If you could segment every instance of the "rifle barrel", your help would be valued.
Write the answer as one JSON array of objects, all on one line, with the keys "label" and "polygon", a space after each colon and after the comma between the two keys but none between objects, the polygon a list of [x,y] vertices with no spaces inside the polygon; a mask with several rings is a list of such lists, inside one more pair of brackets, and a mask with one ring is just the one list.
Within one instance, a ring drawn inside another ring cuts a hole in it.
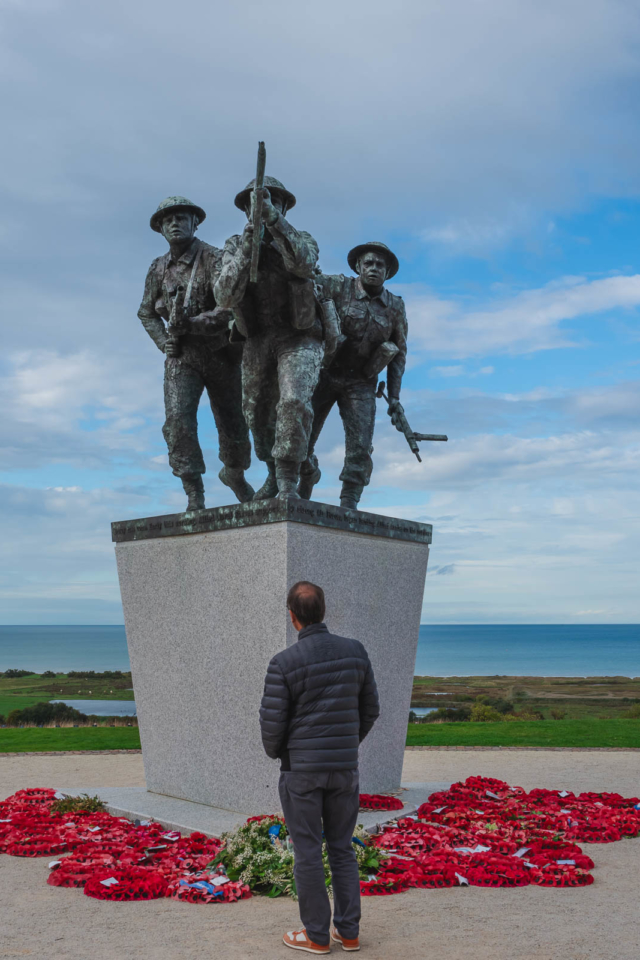
[{"label": "rifle barrel", "polygon": [[254,186],[253,231],[253,239],[250,272],[250,283],[257,283],[262,226],[263,187],[266,163],[266,150],[264,141],[259,141],[256,176]]},{"label": "rifle barrel", "polygon": [[448,435],[426,434],[422,434],[414,433],[413,436],[416,441],[448,441]]}]

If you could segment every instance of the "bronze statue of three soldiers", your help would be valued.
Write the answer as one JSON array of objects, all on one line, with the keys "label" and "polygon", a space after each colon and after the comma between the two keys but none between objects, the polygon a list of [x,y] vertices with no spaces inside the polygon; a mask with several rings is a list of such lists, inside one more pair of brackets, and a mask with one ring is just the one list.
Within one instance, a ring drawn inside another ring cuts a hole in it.
[{"label": "bronze statue of three soldiers", "polygon": [[[166,198],[151,217],[150,226],[166,238],[170,250],[151,263],[138,316],[151,338],[165,355],[165,421],[163,429],[173,473],[180,478],[188,498],[188,510],[204,508],[204,461],[197,434],[197,410],[203,391],[207,391],[219,436],[220,479],[242,501],[294,497],[309,498],[321,475],[314,448],[330,410],[337,403],[345,431],[345,459],[342,474],[341,506],[355,509],[371,476],[374,426],[378,375],[387,367],[388,411],[396,428],[405,434],[418,459],[416,440],[437,438],[411,434],[399,398],[407,351],[407,321],[402,298],[389,292],[383,284],[398,271],[398,259],[382,242],[360,243],[346,257],[355,277],[323,275],[318,266],[319,246],[309,233],[294,228],[285,217],[297,200],[276,178],[259,176],[259,190],[253,181],[235,197],[235,205],[248,216],[243,233],[229,238],[223,252],[194,236],[206,215],[203,209],[182,196]],[[267,467],[267,478],[256,493],[244,477],[251,457],[250,430],[256,455]]]}]

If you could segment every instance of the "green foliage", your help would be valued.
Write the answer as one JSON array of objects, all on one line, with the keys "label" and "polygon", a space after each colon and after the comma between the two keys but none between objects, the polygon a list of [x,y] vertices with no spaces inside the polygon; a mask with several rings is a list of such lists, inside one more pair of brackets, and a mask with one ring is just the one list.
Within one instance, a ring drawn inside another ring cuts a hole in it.
[{"label": "green foliage", "polygon": [[28,670],[14,669],[9,669],[2,674],[3,677],[8,679],[13,678],[20,678],[33,675],[33,671]]},{"label": "green foliage", "polygon": [[4,715],[2,714],[0,714],[0,726],[2,726],[6,724],[6,719]]},{"label": "green foliage", "polygon": [[563,709],[551,709],[550,712],[551,717],[555,720],[564,720],[567,715],[567,711]]},{"label": "green foliage", "polygon": [[503,715],[496,709],[494,707],[482,702],[476,702],[471,709],[470,720],[473,722],[488,722],[503,721]]},{"label": "green foliage", "polygon": [[[294,859],[293,846],[283,819],[275,815],[260,820],[246,823],[232,833],[224,834],[225,847],[206,869],[213,869],[222,863],[227,875],[231,880],[246,883],[253,890],[271,897],[285,895],[297,899],[293,869]],[[380,850],[369,845],[369,837],[360,827],[356,827],[354,847],[361,878],[365,879],[379,867],[383,855]],[[331,875],[325,842],[323,848],[323,860],[326,885],[331,896]]]},{"label": "green foliage", "polygon": [[17,709],[10,713],[7,719],[8,726],[18,726],[22,724],[31,724],[42,725],[53,722],[84,722],[88,719],[86,715],[64,703],[39,702],[34,705],[21,710]]},{"label": "green foliage", "polygon": [[56,677],[56,673],[50,670],[49,670],[42,672],[41,677],[46,678],[54,678]]},{"label": "green foliage", "polygon": [[629,719],[640,719],[640,703],[636,703],[628,710],[623,712],[622,717]]},{"label": "green foliage", "polygon": [[70,678],[83,679],[110,679],[119,680],[131,676],[130,672],[126,673],[126,674],[119,670],[98,672],[92,670],[90,671],[71,671],[66,675]]},{"label": "green foliage", "polygon": [[464,721],[469,720],[471,712],[471,707],[467,706],[460,707],[442,707],[420,719],[425,723],[432,723],[440,721]]},{"label": "green foliage", "polygon": [[50,808],[53,813],[67,814],[73,812],[82,812],[93,813],[102,811],[106,808],[104,802],[97,796],[90,796],[86,793],[76,797],[67,796],[61,800],[56,801]]}]

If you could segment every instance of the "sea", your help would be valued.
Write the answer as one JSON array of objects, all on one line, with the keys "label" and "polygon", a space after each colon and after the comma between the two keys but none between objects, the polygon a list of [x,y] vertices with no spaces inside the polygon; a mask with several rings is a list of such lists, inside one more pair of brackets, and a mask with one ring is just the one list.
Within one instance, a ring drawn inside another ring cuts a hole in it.
[{"label": "sea", "polygon": [[[415,668],[416,675],[431,676],[617,676],[640,677],[640,624],[590,625],[421,625]],[[93,626],[69,626],[0,626],[0,673],[10,668],[25,669],[40,673],[46,670],[65,672],[72,670],[130,670],[124,625]]]}]

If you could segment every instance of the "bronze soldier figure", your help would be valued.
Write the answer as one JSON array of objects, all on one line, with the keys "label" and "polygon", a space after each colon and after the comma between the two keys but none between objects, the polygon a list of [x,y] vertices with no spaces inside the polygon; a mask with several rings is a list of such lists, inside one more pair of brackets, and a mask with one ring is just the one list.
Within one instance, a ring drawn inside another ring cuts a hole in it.
[{"label": "bronze soldier figure", "polygon": [[266,462],[269,473],[266,481],[253,499],[296,497],[301,464],[306,458],[313,417],[312,397],[318,378],[323,355],[323,330],[314,293],[318,245],[311,235],[292,226],[285,216],[297,200],[277,179],[266,176],[264,180],[264,197],[262,209],[263,234],[260,247],[257,282],[252,284],[249,279],[253,232],[253,181],[235,197],[235,205],[246,213],[249,220],[243,234],[230,237],[225,246],[222,269],[215,287],[215,297],[218,304],[233,311],[235,322],[234,336],[245,337],[242,365],[243,411],[252,433],[257,457]]},{"label": "bronze soldier figure", "polygon": [[251,500],[254,491],[245,479],[244,472],[250,465],[251,448],[241,401],[241,346],[229,344],[229,313],[216,308],[213,287],[222,264],[222,251],[196,238],[195,231],[206,215],[203,209],[184,197],[176,196],[162,201],[150,221],[151,228],[164,236],[169,244],[169,252],[153,261],[147,275],[144,293],[138,315],[150,337],[166,356],[164,390],[166,419],[163,428],[173,474],[181,478],[188,500],[187,510],[200,509],[205,506],[202,476],[206,470],[197,434],[197,410],[203,391],[207,390],[219,437],[219,456],[224,466],[218,475],[242,503]]},{"label": "bronze soldier figure", "polygon": [[322,371],[313,399],[314,417],[307,459],[302,467],[299,494],[308,500],[321,475],[314,448],[332,406],[337,402],[345,432],[345,462],[339,478],[342,482],[340,506],[355,509],[361,497],[363,489],[369,483],[373,465],[371,456],[375,420],[377,375],[388,365],[389,414],[396,428],[398,414],[403,411],[399,398],[407,351],[407,321],[403,299],[385,289],[384,282],[395,275],[399,268],[398,259],[385,244],[375,241],[355,246],[348,254],[348,263],[358,277],[320,275],[319,280],[324,297],[334,301],[340,320],[342,336],[333,360]]}]

